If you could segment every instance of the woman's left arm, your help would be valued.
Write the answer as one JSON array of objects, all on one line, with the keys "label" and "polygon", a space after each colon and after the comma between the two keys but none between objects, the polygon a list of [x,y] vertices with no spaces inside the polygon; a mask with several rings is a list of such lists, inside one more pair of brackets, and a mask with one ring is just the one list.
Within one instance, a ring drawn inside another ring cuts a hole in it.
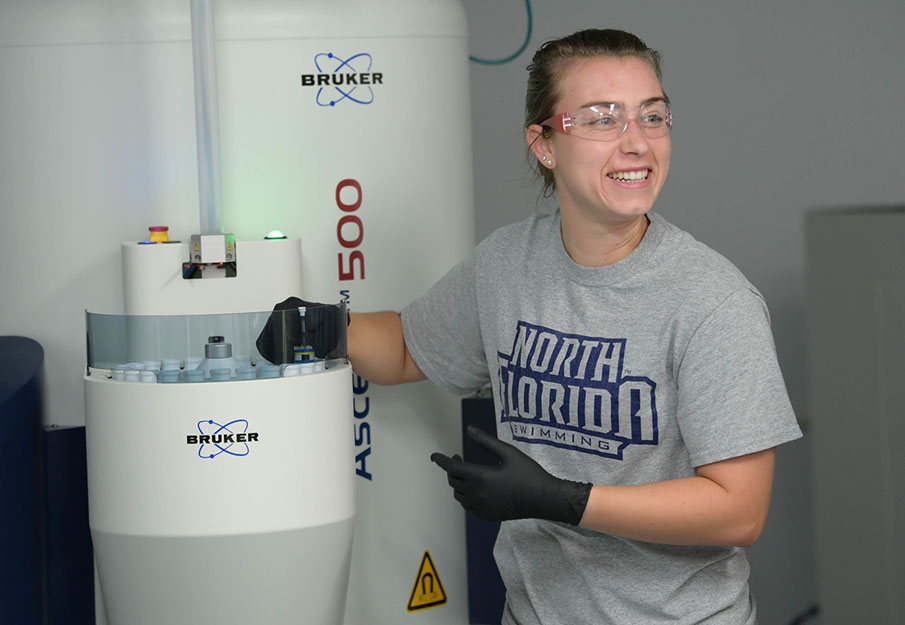
[{"label": "woman's left arm", "polygon": [[701,466],[695,471],[697,476],[634,486],[614,486],[594,485],[579,526],[641,541],[674,544],[717,545],[749,547],[757,541],[764,527],[770,502],[776,449],[766,450]]},{"label": "woman's left arm", "polygon": [[500,521],[533,518],[557,521],[628,538],[658,543],[681,544],[749,546],[757,540],[765,523],[771,494],[775,452],[773,448],[698,467],[696,476],[633,486],[603,486],[557,478],[516,447],[474,426],[468,426],[467,433],[476,443],[498,458],[498,464],[478,464],[435,452],[430,459],[444,470],[455,497],[467,511],[481,518]]}]

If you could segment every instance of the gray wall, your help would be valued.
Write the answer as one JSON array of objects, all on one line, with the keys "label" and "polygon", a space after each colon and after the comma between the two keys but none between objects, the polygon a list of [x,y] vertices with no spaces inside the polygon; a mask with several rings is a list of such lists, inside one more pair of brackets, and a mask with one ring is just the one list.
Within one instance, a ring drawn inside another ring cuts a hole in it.
[{"label": "gray wall", "polygon": [[[808,606],[815,595],[807,428],[811,417],[805,404],[805,317],[804,212],[812,207],[905,203],[905,117],[900,108],[905,99],[904,42],[905,2],[898,0],[843,1],[779,0],[740,2],[648,0],[644,2],[598,2],[590,0],[533,0],[534,25],[528,48],[514,61],[500,65],[471,64],[477,237],[481,239],[500,226],[555,207],[555,203],[538,203],[538,187],[527,173],[522,126],[526,67],[535,48],[545,40],[588,27],[616,27],[634,32],[664,55],[664,85],[674,105],[673,155],[670,176],[655,210],[732,260],[767,297],[778,351],[790,394],[807,437],[780,449],[771,515],[765,535],[750,552],[752,583],[761,611],[761,625],[785,625]],[[468,15],[473,57],[500,59],[518,50],[528,26],[524,0],[463,0]]]}]

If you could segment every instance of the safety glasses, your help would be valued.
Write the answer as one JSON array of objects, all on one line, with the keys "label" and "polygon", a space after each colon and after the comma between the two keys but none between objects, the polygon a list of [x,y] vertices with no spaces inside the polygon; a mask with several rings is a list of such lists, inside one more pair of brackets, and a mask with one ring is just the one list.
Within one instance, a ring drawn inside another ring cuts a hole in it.
[{"label": "safety glasses", "polygon": [[656,139],[668,135],[672,125],[672,114],[669,104],[664,100],[656,99],[634,109],[625,109],[616,103],[603,103],[579,109],[572,113],[558,113],[540,124],[561,133],[596,141],[612,141],[618,139],[627,131],[629,125],[633,120],[647,138]]}]

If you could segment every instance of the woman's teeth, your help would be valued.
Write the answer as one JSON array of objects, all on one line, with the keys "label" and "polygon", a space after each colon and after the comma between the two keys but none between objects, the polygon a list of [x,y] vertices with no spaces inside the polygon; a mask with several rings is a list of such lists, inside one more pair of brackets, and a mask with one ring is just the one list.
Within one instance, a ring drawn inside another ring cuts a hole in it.
[{"label": "woman's teeth", "polygon": [[645,180],[648,176],[649,170],[645,169],[640,171],[633,171],[615,172],[607,174],[608,177],[617,180],[629,182],[633,182]]}]

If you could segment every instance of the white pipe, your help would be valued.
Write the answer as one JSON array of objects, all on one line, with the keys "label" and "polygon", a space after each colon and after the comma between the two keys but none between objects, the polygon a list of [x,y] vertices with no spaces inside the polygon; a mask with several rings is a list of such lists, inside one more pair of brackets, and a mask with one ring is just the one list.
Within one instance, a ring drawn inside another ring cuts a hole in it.
[{"label": "white pipe", "polygon": [[191,14],[197,151],[201,234],[221,234],[222,202],[218,105],[217,96],[217,73],[213,9],[210,0],[191,0]]}]

